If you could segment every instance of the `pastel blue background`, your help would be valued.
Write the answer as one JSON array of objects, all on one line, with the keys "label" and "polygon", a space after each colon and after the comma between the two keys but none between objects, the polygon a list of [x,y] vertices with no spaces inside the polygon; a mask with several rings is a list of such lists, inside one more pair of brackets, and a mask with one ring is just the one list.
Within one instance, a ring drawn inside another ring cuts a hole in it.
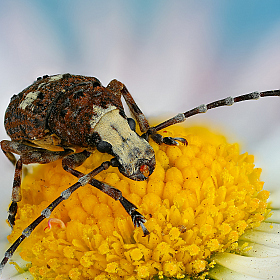
[{"label": "pastel blue background", "polygon": [[[149,117],[157,117],[164,118],[206,103],[228,96],[234,96],[257,90],[260,91],[280,88],[280,1],[243,1],[146,1],[84,1],[62,0],[32,1],[0,0],[0,123],[3,124],[3,116],[11,96],[29,85],[40,75],[62,73],[68,72],[98,77],[106,85],[111,79],[116,78],[125,83],[144,113]],[[209,123],[213,128],[221,129],[228,135],[231,142],[238,141],[242,143],[243,150],[255,154],[257,165],[263,167],[263,178],[266,182],[266,188],[273,190],[279,188],[280,151],[279,147],[280,131],[280,98],[268,98],[264,100],[247,102],[235,105],[230,108],[220,108],[192,118],[187,123]],[[9,230],[4,222],[13,180],[13,168],[1,152],[0,155],[1,192],[0,203],[1,243]],[[0,129],[0,139],[8,139],[1,124]]]}]

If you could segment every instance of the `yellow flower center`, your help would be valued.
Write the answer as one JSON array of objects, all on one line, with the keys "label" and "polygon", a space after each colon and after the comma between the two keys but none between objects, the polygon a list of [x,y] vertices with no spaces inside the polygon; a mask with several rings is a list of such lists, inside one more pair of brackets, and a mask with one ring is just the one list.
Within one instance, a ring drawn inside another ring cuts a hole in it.
[{"label": "yellow flower center", "polygon": [[[252,155],[240,154],[238,144],[228,144],[223,136],[214,134],[204,128],[185,128],[176,126],[162,132],[163,136],[183,137],[188,141],[188,145],[170,146],[151,143],[156,155],[156,169],[147,181],[138,182],[128,179],[119,173],[117,169],[112,167],[94,177],[122,191],[124,197],[136,205],[147,220],[145,224],[151,235],[144,237],[141,228],[134,228],[131,219],[118,201],[116,201],[89,185],[80,188],[53,211],[50,221],[46,220],[21,244],[21,255],[23,259],[33,262],[30,271],[36,279],[99,279],[147,279],[156,276],[162,280],[164,276],[181,279],[188,275],[205,277],[208,269],[214,265],[208,259],[216,252],[235,249],[239,237],[245,230],[258,226],[268,213],[267,206],[268,191],[262,190],[264,184],[259,180],[261,169],[254,167]],[[28,224],[40,215],[41,211],[64,190],[78,180],[65,172],[59,162],[37,166],[25,178],[22,185],[23,198],[20,203],[14,231],[9,237],[10,242],[14,241]],[[112,156],[96,152],[77,170],[87,173]]]}]

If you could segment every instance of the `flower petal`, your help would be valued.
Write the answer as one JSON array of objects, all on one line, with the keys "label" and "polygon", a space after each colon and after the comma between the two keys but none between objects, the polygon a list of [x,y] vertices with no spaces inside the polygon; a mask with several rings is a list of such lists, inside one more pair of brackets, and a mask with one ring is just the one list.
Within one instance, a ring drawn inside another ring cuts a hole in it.
[{"label": "flower petal", "polygon": [[273,209],[273,215],[265,220],[268,222],[278,222],[279,224],[280,218],[280,210],[278,209]]},{"label": "flower petal", "polygon": [[242,274],[250,276],[257,277],[261,279],[280,279],[280,256],[273,257],[259,258],[242,256],[234,254],[228,253],[220,253],[222,254],[217,254],[214,258],[217,263],[225,267],[233,270]]},{"label": "flower petal", "polygon": [[[253,242],[271,247],[280,249],[280,225],[274,224],[272,228],[269,231],[269,226],[266,231],[262,231],[257,228],[256,230],[252,230],[244,233],[240,238],[240,240],[248,241]],[[265,228],[264,226],[261,228]],[[274,230],[272,229],[275,228]]]},{"label": "flower petal", "polygon": [[243,274],[237,272],[229,269],[223,266],[218,265],[214,265],[216,266],[210,271],[209,276],[210,276],[214,279],[221,280],[258,280],[262,278],[250,276]]}]

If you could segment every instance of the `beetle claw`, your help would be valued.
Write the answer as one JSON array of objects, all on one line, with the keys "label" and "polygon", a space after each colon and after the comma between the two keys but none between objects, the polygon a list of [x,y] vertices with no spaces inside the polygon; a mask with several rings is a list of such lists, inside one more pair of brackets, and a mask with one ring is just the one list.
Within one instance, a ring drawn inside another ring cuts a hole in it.
[{"label": "beetle claw", "polygon": [[144,237],[150,234],[150,233],[144,225],[143,223],[140,223],[140,225],[143,231],[144,235],[143,237]]},{"label": "beetle claw", "polygon": [[162,139],[162,143],[166,144],[167,145],[173,146],[177,146],[180,144],[176,141],[179,141],[185,145],[189,144],[188,143],[186,139],[177,137],[176,138],[170,137],[163,137]]},{"label": "beetle claw", "polygon": [[149,232],[145,226],[144,227],[144,222],[145,224],[146,220],[139,212],[134,210],[131,214],[131,216],[134,226],[138,226],[137,227],[141,226],[142,229],[145,237],[147,234],[148,236]]},{"label": "beetle claw", "polygon": [[175,139],[173,140],[179,141],[184,145],[188,145],[188,143],[186,139],[177,137],[172,139]]},{"label": "beetle claw", "polygon": [[13,228],[13,227],[15,224],[15,216],[17,212],[17,202],[15,202],[13,201],[10,206],[9,208],[8,215],[8,221],[11,228],[12,230]]}]

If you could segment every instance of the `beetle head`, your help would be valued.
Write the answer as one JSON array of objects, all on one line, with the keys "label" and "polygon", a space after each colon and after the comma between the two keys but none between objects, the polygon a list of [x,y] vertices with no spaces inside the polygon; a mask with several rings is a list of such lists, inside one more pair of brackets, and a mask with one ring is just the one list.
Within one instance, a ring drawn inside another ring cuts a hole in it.
[{"label": "beetle head", "polygon": [[[129,178],[136,181],[142,181],[147,179],[153,172],[155,168],[156,161],[154,152],[151,146],[147,143],[146,149],[141,151],[139,149],[135,148],[134,149],[134,154],[129,162],[125,161],[124,161],[120,158],[116,158],[118,161],[118,168],[121,173],[128,178]],[[143,141],[145,141],[144,138]]]},{"label": "beetle head", "polygon": [[[113,167],[118,167],[119,171],[125,176],[133,180],[140,181],[146,180],[153,172],[155,168],[155,164],[156,164],[154,152],[152,148],[144,139],[140,138],[141,143],[140,148],[136,146],[129,150],[128,155],[126,157],[120,157],[120,153],[116,154],[113,150],[116,151],[116,147],[114,150],[111,144],[105,141],[100,141],[96,146],[98,151],[102,153],[107,153],[116,156],[112,162]],[[123,146],[122,148],[122,152],[125,151]],[[122,156],[125,154],[122,153]]]},{"label": "beetle head", "polygon": [[152,173],[155,167],[155,154],[153,149],[147,141],[135,132],[135,123],[132,119],[124,117],[121,115],[119,110],[116,109],[106,112],[98,122],[94,128],[93,138],[95,139],[95,145],[100,152],[113,155],[115,158],[113,166],[118,167],[120,172],[125,176],[133,180],[140,181],[146,180]]}]

